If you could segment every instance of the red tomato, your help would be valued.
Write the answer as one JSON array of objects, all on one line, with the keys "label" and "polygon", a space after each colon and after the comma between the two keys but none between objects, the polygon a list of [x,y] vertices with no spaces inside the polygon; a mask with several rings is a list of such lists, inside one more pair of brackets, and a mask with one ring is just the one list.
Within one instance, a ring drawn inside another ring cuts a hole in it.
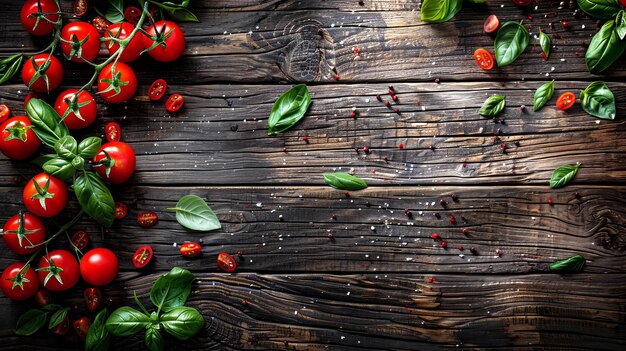
[{"label": "red tomato", "polygon": [[152,48],[148,53],[154,60],[161,62],[170,62],[179,58],[184,51],[186,43],[184,33],[176,23],[170,21],[160,20],[146,30],[148,36],[144,35],[143,40],[144,47],[147,49]]},{"label": "red tomato", "polygon": [[484,32],[488,33],[489,34],[494,33],[498,28],[500,24],[500,22],[497,16],[493,14],[489,16],[488,16],[484,23]]},{"label": "red tomato", "polygon": [[136,161],[135,154],[132,148],[127,143],[116,141],[118,142],[110,142],[102,145],[97,154],[92,161],[95,163],[101,163],[94,168],[103,179],[112,184],[120,184],[126,182],[134,173]]},{"label": "red tomato", "polygon": [[[63,79],[64,71],[62,64],[57,58],[48,54],[39,54],[28,59],[24,65],[22,72],[22,78],[25,85],[35,92],[46,93],[59,87]],[[44,74],[47,78],[48,82],[43,78]]]},{"label": "red tomato", "polygon": [[474,58],[476,62],[479,66],[481,68],[484,70],[490,70],[494,67],[495,61],[491,53],[485,49],[483,48],[478,48],[474,53]]},{"label": "red tomato", "polygon": [[64,320],[55,326],[51,329],[49,330],[53,333],[62,336],[66,334],[68,332],[69,328],[70,320],[69,322],[69,317],[66,316]]},{"label": "red tomato", "polygon": [[217,263],[220,269],[221,268],[223,271],[228,272],[234,272],[237,266],[235,259],[229,254],[225,252],[220,252],[218,255],[217,259]]},{"label": "red tomato", "polygon": [[74,62],[83,63],[86,61],[91,62],[98,57],[100,49],[100,35],[97,29],[92,25],[86,22],[77,21],[79,22],[71,22],[64,26],[61,32],[61,48],[66,58],[70,59]]},{"label": "red tomato", "polygon": [[51,303],[52,301],[52,296],[48,290],[44,289],[40,289],[36,292],[35,297],[35,302],[39,307],[43,307]]},{"label": "red tomato", "polygon": [[71,241],[72,243],[77,249],[83,251],[89,243],[89,238],[88,234],[84,231],[80,230],[81,231],[76,231],[71,237]]},{"label": "red tomato", "polygon": [[557,100],[556,105],[559,110],[567,110],[571,108],[574,104],[576,100],[576,96],[571,92],[564,92]]},{"label": "red tomato", "polygon": [[167,112],[174,113],[181,109],[184,103],[184,99],[182,95],[178,94],[172,94],[167,100],[165,104]]},{"label": "red tomato", "polygon": [[97,29],[99,33],[103,34],[106,30],[111,24],[112,23],[105,18],[101,16],[95,16],[92,20],[92,25]]},{"label": "red tomato", "polygon": [[0,123],[4,122],[4,121],[10,116],[11,112],[8,106],[4,104],[0,104]]},{"label": "red tomato", "polygon": [[158,216],[155,212],[151,211],[143,211],[138,214],[137,220],[139,225],[143,227],[151,227],[157,224],[158,220]]},{"label": "red tomato", "polygon": [[122,219],[126,217],[128,210],[127,205],[122,202],[115,202],[115,213],[114,215],[116,219]]},{"label": "red tomato", "polygon": [[620,5],[626,7],[626,0],[619,0]]},{"label": "red tomato", "polygon": [[[138,59],[144,48],[143,41],[139,32],[133,37],[119,59],[120,62],[132,62]],[[116,38],[122,40],[128,38],[134,29],[135,26],[127,22],[120,22],[108,26],[104,35],[104,38]],[[105,43],[107,50],[111,56],[116,53],[120,45],[111,40],[105,41]]]},{"label": "red tomato", "polygon": [[122,133],[121,128],[118,123],[113,122],[109,122],[105,127],[105,135],[106,139],[110,142],[115,141],[120,141]]},{"label": "red tomato", "polygon": [[63,181],[57,178],[50,176],[45,173],[40,173],[32,178],[26,185],[23,192],[23,200],[28,211],[38,216],[47,218],[57,216],[64,208],[68,199],[67,187]]},{"label": "red tomato", "polygon": [[126,21],[130,22],[132,25],[136,25],[138,22],[141,16],[142,12],[142,10],[134,6],[130,6],[125,9],[124,13],[124,17]]},{"label": "red tomato", "polygon": [[80,338],[81,340],[85,341],[86,339],[89,328],[91,326],[92,322],[88,317],[83,317],[78,319],[73,323],[73,327],[76,333]]},{"label": "red tomato", "polygon": [[25,116],[17,116],[7,120],[0,125],[0,151],[9,158],[15,160],[23,160],[33,155],[38,150],[41,145],[41,142],[32,129],[31,121]]},{"label": "red tomato", "polygon": [[532,5],[533,4],[533,0],[512,0],[512,2],[516,5],[520,7],[527,7]]},{"label": "red tomato", "polygon": [[[27,0],[21,9],[20,18],[22,26],[31,34],[40,36],[48,34],[52,32],[54,28],[53,24],[47,21],[55,22],[59,20],[59,16],[58,12],[60,11],[54,0]],[[42,14],[40,19],[38,20],[36,14]]]},{"label": "red tomato", "polygon": [[37,250],[39,248],[34,246],[42,243],[46,238],[46,231],[44,225],[39,218],[33,215],[20,213],[8,219],[4,226],[2,234],[2,239],[10,250],[19,255],[24,255],[29,254]]},{"label": "red tomato", "polygon": [[13,263],[5,269],[0,277],[0,287],[5,296],[13,300],[25,300],[36,294],[39,287],[39,283],[35,270],[28,266],[24,269],[25,263]]},{"label": "red tomato", "polygon": [[198,256],[201,252],[202,248],[200,244],[193,242],[186,242],[181,245],[180,249],[180,253],[184,256],[190,258]]},{"label": "red tomato", "polygon": [[95,121],[97,113],[97,105],[95,100],[89,92],[85,91],[80,92],[75,102],[74,101],[78,89],[68,89],[60,94],[57,98],[54,107],[57,113],[62,117],[64,116],[66,112],[68,113],[63,120],[67,127],[71,130],[76,130],[85,128],[92,124]]},{"label": "red tomato", "polygon": [[117,256],[110,250],[105,248],[97,248],[89,251],[82,257],[80,264],[80,273],[87,284],[98,286],[109,285],[116,277],[119,269],[119,264]]},{"label": "red tomato", "polygon": [[161,79],[156,79],[150,86],[148,90],[148,96],[152,101],[156,101],[161,99],[164,95],[167,88],[167,84],[165,80]]},{"label": "red tomato", "polygon": [[136,251],[133,256],[132,260],[135,267],[135,268],[139,269],[143,268],[149,264],[153,256],[153,251],[151,247],[149,246],[140,246]]},{"label": "red tomato", "polygon": [[73,7],[74,14],[78,17],[81,17],[85,15],[88,9],[88,4],[87,0],[75,0]]},{"label": "red tomato", "polygon": [[72,253],[66,250],[54,250],[41,257],[37,271],[38,273],[40,283],[47,289],[53,291],[63,291],[68,290],[75,286],[78,281],[80,276],[79,271],[79,265],[77,260]]},{"label": "red tomato", "polygon": [[100,73],[98,79],[98,91],[103,99],[107,102],[115,104],[125,102],[131,99],[135,95],[137,88],[137,79],[135,74],[131,67],[123,63],[118,62],[113,70],[113,63],[106,65]]},{"label": "red tomato", "polygon": [[95,288],[91,287],[93,288],[86,288],[84,291],[83,296],[88,310],[93,311],[97,310],[99,307],[102,299],[102,295],[99,289]]}]

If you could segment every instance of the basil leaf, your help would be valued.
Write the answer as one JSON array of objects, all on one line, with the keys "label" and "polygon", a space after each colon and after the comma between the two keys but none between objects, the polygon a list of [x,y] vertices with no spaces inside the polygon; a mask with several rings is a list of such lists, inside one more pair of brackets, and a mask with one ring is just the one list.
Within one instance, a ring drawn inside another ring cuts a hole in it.
[{"label": "basil leaf", "polygon": [[109,190],[98,175],[90,171],[85,171],[74,180],[74,192],[83,210],[99,223],[109,228],[112,225],[114,217],[114,200]]},{"label": "basil leaf", "polygon": [[43,327],[46,323],[48,312],[38,309],[31,309],[20,316],[17,322],[15,333],[22,336],[27,336],[31,335],[35,333]]},{"label": "basil leaf", "polygon": [[4,83],[11,79],[19,70],[21,66],[23,59],[23,54],[16,54],[11,56],[4,58],[0,60],[0,84]]},{"label": "basil leaf", "polygon": [[95,157],[102,144],[102,139],[97,137],[90,137],[86,138],[78,144],[78,156],[89,159]]},{"label": "basil leaf", "polygon": [[485,101],[483,105],[479,111],[479,114],[486,117],[494,117],[501,113],[504,109],[506,104],[506,97],[501,95],[492,95]]},{"label": "basil leaf", "polygon": [[577,173],[577,172],[581,165],[579,162],[575,165],[567,165],[561,166],[554,170],[551,177],[550,182],[550,188],[555,189],[563,187],[573,179]]},{"label": "basil leaf", "polygon": [[497,33],[494,45],[494,48],[496,56],[496,61],[499,67],[507,66],[512,63],[522,54],[529,44],[529,33],[526,27],[525,27],[519,22],[510,21],[504,23],[500,28]]},{"label": "basil leaf", "polygon": [[54,304],[53,303],[46,305],[41,308],[45,311],[52,312],[57,311],[63,308],[64,307],[58,304]]},{"label": "basil leaf", "polygon": [[54,148],[58,155],[63,158],[68,160],[72,160],[73,158],[77,156],[78,152],[77,141],[72,136],[68,135],[61,138],[55,143]]},{"label": "basil leaf", "polygon": [[534,103],[533,105],[534,111],[538,111],[540,109],[553,97],[554,91],[554,85],[555,79],[550,82],[544,84],[537,89],[534,95]]},{"label": "basil leaf", "polygon": [[626,14],[625,10],[621,10],[615,20],[616,26],[616,30],[620,39],[623,40],[626,36]]},{"label": "basil leaf", "polygon": [[368,186],[365,181],[361,179],[350,174],[346,173],[337,172],[337,173],[323,173],[324,180],[326,184],[337,189],[344,190],[359,190],[367,188]]},{"label": "basil leaf", "polygon": [[64,321],[67,316],[69,309],[70,308],[65,308],[55,311],[50,319],[48,326],[48,330],[53,328]]},{"label": "basil leaf", "polygon": [[585,54],[585,59],[588,70],[592,73],[601,73],[610,67],[623,53],[626,48],[626,41],[620,40],[619,37],[614,20],[608,20],[602,27],[593,37]]},{"label": "basil leaf", "polygon": [[611,120],[615,119],[616,113],[615,99],[613,94],[606,84],[601,81],[597,81],[591,83],[585,90],[581,91],[580,96],[581,104],[584,110],[590,115],[598,118]]},{"label": "basil leaf", "polygon": [[453,18],[461,9],[463,0],[423,0],[421,7],[421,20],[425,22],[438,23],[446,22]]},{"label": "basil leaf", "polygon": [[124,20],[124,7],[123,0],[108,0],[108,6],[105,13],[104,12],[104,17],[111,22],[114,23],[120,22]]},{"label": "basil leaf", "polygon": [[303,118],[311,103],[311,99],[306,84],[301,84],[293,87],[278,98],[274,104],[268,120],[268,135],[275,135],[285,131],[293,126]]},{"label": "basil leaf", "polygon": [[35,158],[31,161],[33,163],[41,167],[48,161],[59,157],[55,154],[45,154],[47,155],[42,155]]},{"label": "basil leaf", "polygon": [[164,342],[162,337],[160,333],[156,327],[151,326],[147,329],[146,329],[144,341],[147,349],[153,351],[162,351],[164,348]]},{"label": "basil leaf", "polygon": [[149,317],[142,313],[128,306],[123,306],[114,311],[108,318],[106,321],[106,329],[112,334],[116,336],[128,336],[133,335],[146,328],[150,323]]},{"label": "basil leaf", "polygon": [[57,112],[49,105],[45,102],[39,99],[34,98],[29,100],[26,107],[26,113],[33,126],[33,130],[40,140],[46,145],[53,148],[59,139],[69,135],[69,131],[65,125],[61,120]]},{"label": "basil leaf", "polygon": [[551,40],[549,36],[542,31],[539,34],[539,40],[540,46],[545,56],[546,60],[550,57],[551,49]]},{"label": "basil leaf", "polygon": [[42,167],[45,172],[50,175],[64,180],[68,179],[74,176],[76,172],[76,168],[69,162],[63,159],[59,158],[55,158],[46,162]]},{"label": "basil leaf", "polygon": [[154,284],[150,292],[150,299],[155,306],[163,311],[168,312],[177,307],[184,305],[191,291],[192,284],[195,279],[191,272],[185,269],[178,267],[174,267],[171,271],[166,274],[159,277]]},{"label": "basil leaf", "polygon": [[161,316],[160,323],[167,332],[180,340],[186,340],[192,337],[201,330],[205,322],[201,314],[194,308],[184,306],[180,306]]},{"label": "basil leaf", "polygon": [[176,210],[176,218],[179,224],[188,229],[200,231],[209,231],[222,228],[219,220],[215,214],[202,198],[195,195],[188,195],[181,198],[177,203],[175,208],[169,208],[169,210]]},{"label": "basil leaf", "polygon": [[93,322],[89,328],[86,339],[85,348],[86,351],[104,351],[108,350],[110,342],[110,335],[105,325],[108,316],[108,312],[105,308],[97,314]]},{"label": "basil leaf", "polygon": [[575,272],[582,271],[586,263],[585,258],[579,255],[576,255],[571,257],[564,260],[555,261],[554,263],[550,264],[549,269],[552,271]]},{"label": "basil leaf", "polygon": [[610,19],[614,17],[619,11],[620,7],[617,0],[578,0],[578,4],[581,9],[587,14],[600,19]]}]

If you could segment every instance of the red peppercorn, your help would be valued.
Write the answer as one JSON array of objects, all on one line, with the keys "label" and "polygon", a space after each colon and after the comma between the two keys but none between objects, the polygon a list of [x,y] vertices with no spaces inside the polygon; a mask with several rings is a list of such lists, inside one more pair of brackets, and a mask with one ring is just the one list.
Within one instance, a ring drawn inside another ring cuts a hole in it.
[{"label": "red peppercorn", "polygon": [[437,281],[438,280],[434,277],[432,277],[428,279],[428,283],[433,283]]},{"label": "red peppercorn", "polygon": [[404,144],[402,143],[398,145],[399,150],[400,149],[403,149],[404,148]]},{"label": "red peppercorn", "polygon": [[445,200],[441,199],[440,201],[440,205],[444,207],[448,204],[447,203]]},{"label": "red peppercorn", "polygon": [[463,229],[463,234],[468,234],[469,232],[470,231],[466,228]]},{"label": "red peppercorn", "polygon": [[306,136],[305,135],[302,139],[303,141],[308,142],[308,137]]},{"label": "red peppercorn", "polygon": [[456,202],[457,200],[458,202],[458,198],[456,194],[451,194],[451,196],[452,200]]},{"label": "red peppercorn", "polygon": [[430,150],[434,150],[434,148],[435,148],[433,144],[430,144],[429,147]]},{"label": "red peppercorn", "polygon": [[460,246],[459,244],[458,249],[459,251],[463,251],[464,250],[463,246]]},{"label": "red peppercorn", "polygon": [[386,101],[385,104],[386,107],[390,107],[391,105],[389,101]]},{"label": "red peppercorn", "polygon": [[553,200],[551,199],[549,199],[548,202],[549,205],[553,205]]},{"label": "red peppercorn", "polygon": [[439,235],[437,233],[433,233],[431,236],[431,238],[435,240],[439,239]]},{"label": "red peppercorn", "polygon": [[387,156],[383,156],[385,157],[383,158],[385,162],[388,162],[388,157]]},{"label": "red peppercorn", "polygon": [[236,255],[240,257],[243,256],[243,253],[240,251],[239,251],[235,254],[238,254]]},{"label": "red peppercorn", "polygon": [[546,61],[548,60],[548,56],[544,53],[546,52],[541,52],[541,55],[545,62]]},{"label": "red peppercorn", "polygon": [[566,21],[561,21],[561,24],[564,29],[569,29],[569,23]]},{"label": "red peppercorn", "polygon": [[331,217],[332,220],[337,220],[337,217],[334,213]]},{"label": "red peppercorn", "polygon": [[397,108],[393,111],[397,114],[400,114],[400,110],[401,109]]},{"label": "red peppercorn", "polygon": [[357,115],[358,114],[354,111],[352,112],[351,113],[351,117],[355,118]]},{"label": "red peppercorn", "polygon": [[577,198],[580,198],[581,196],[579,192],[575,192],[574,196]]},{"label": "red peppercorn", "polygon": [[334,235],[332,233],[328,233],[328,237],[331,241],[332,240],[334,239]]},{"label": "red peppercorn", "polygon": [[376,98],[378,101],[382,102],[382,97],[379,95],[377,95]]},{"label": "red peppercorn", "polygon": [[347,190],[345,193],[344,191],[344,196],[347,197],[351,196],[350,195],[350,194]]},{"label": "red peppercorn", "polygon": [[392,98],[393,101],[397,101],[398,99],[397,95],[393,95]]},{"label": "red peppercorn", "polygon": [[287,148],[285,146],[283,149],[283,152],[287,153],[285,152],[287,152]]},{"label": "red peppercorn", "polygon": [[416,104],[419,105],[421,105],[421,101],[418,100]]},{"label": "red peppercorn", "polygon": [[339,76],[338,74],[334,76],[335,80],[340,80],[340,74]]},{"label": "red peppercorn", "polygon": [[467,163],[463,163],[462,167],[463,166],[465,169],[467,167]]},{"label": "red peppercorn", "polygon": [[363,148],[364,152],[369,153],[369,148],[370,147],[366,146]]},{"label": "red peppercorn", "polygon": [[241,303],[241,304],[245,306],[246,304],[247,306],[247,301],[246,300],[242,300]]},{"label": "red peppercorn", "polygon": [[441,245],[441,247],[445,249],[446,247],[447,249],[447,242],[443,241],[442,241],[440,245]]},{"label": "red peppercorn", "polygon": [[477,255],[477,250],[473,247],[471,247],[470,250],[471,253],[475,255],[476,253]]},{"label": "red peppercorn", "polygon": [[497,256],[501,256],[502,253],[500,249],[498,247],[495,251],[495,252]]},{"label": "red peppercorn", "polygon": [[360,51],[358,47],[355,47],[354,49],[354,53],[357,55],[359,55]]}]

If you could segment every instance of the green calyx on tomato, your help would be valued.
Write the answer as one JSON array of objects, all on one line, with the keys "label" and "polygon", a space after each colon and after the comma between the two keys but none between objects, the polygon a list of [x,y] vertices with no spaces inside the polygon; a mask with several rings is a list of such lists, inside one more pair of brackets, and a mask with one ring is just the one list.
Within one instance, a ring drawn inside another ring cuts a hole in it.
[{"label": "green calyx on tomato", "polygon": [[48,283],[51,278],[54,277],[58,283],[63,284],[63,282],[60,273],[64,272],[63,268],[56,266],[54,259],[45,256],[41,258],[47,262],[48,266],[36,269],[37,272],[48,272],[46,276],[43,281],[43,287],[47,286]]},{"label": "green calyx on tomato", "polygon": [[49,176],[43,188],[42,188],[34,178],[32,181],[34,186],[37,192],[37,193],[31,196],[31,200],[39,200],[39,202],[44,211],[47,210],[46,207],[46,199],[50,199],[54,198],[55,194],[49,193],[48,190],[50,186],[50,182],[51,180]]},{"label": "green calyx on tomato", "polygon": [[30,62],[33,67],[35,71],[27,85],[30,89],[39,78],[43,79],[46,84],[46,90],[50,92],[50,85],[49,81],[48,76],[46,72],[49,68],[51,64],[51,55],[39,66],[36,61],[34,56],[30,58]]},{"label": "green calyx on tomato", "polygon": [[151,51],[156,47],[160,45],[164,48],[167,48],[166,40],[174,33],[174,30],[170,30],[168,33],[166,30],[168,26],[166,22],[162,21],[163,23],[159,31],[155,23],[153,25],[155,28],[155,34],[148,37],[153,41],[151,46],[145,49],[147,51]]},{"label": "green calyx on tomato", "polygon": [[38,232],[42,229],[38,228],[34,230],[29,230],[25,228],[26,222],[24,213],[20,212],[18,219],[18,228],[15,230],[7,230],[3,231],[2,235],[11,234],[16,234],[18,241],[20,247],[23,247],[23,242],[25,238],[29,242],[30,246],[34,244],[28,239],[27,235],[33,234]]},{"label": "green calyx on tomato", "polygon": [[19,287],[22,291],[25,290],[24,284],[26,283],[30,283],[31,281],[30,279],[26,278],[26,274],[28,271],[30,267],[27,263],[26,265],[25,265],[21,268],[17,274],[13,277],[6,278],[6,280],[12,282],[12,285],[11,289],[13,290],[17,287]]},{"label": "green calyx on tomato", "polygon": [[7,136],[4,140],[5,142],[17,139],[23,142],[29,141],[28,140],[27,131],[33,127],[32,125],[26,125],[24,124],[19,121],[17,121],[13,126],[13,127],[6,128],[6,132],[7,130],[9,132],[9,136]]},{"label": "green calyx on tomato", "polygon": [[78,58],[82,58],[83,47],[89,40],[90,36],[91,35],[87,34],[84,39],[80,40],[76,34],[72,34],[69,41],[61,40],[63,42],[70,45],[71,47],[69,54],[66,55],[66,58],[69,60],[75,57]]},{"label": "green calyx on tomato", "polygon": [[78,102],[78,99],[79,95],[75,94],[73,98],[64,100],[68,107],[63,116],[62,117],[62,121],[68,114],[73,113],[80,121],[85,121],[85,119],[81,116],[80,109],[85,106],[89,105],[91,103],[96,101],[90,100],[82,102]]},{"label": "green calyx on tomato", "polygon": [[101,152],[105,155],[105,157],[94,164],[94,168],[97,167],[105,166],[106,170],[106,177],[109,178],[111,169],[115,166],[115,161],[106,150],[102,150]]},{"label": "green calyx on tomato", "polygon": [[105,78],[100,79],[100,82],[108,83],[108,87],[98,93],[103,94],[114,90],[114,94],[110,96],[112,97],[121,93],[121,88],[130,84],[128,81],[121,80],[122,72],[118,71],[113,75],[111,79]]}]

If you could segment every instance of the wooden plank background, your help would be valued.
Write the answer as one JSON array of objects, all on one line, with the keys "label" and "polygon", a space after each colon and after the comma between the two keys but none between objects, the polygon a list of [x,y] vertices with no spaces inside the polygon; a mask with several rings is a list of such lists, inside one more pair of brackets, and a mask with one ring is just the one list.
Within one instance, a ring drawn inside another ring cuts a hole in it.
[{"label": "wooden plank background", "polygon": [[[125,140],[138,152],[137,170],[129,184],[112,188],[116,199],[130,204],[130,215],[104,233],[86,218],[75,226],[87,230],[97,245],[105,245],[119,253],[122,271],[115,283],[103,290],[110,308],[131,303],[133,289],[146,301],[152,281],[175,265],[191,269],[199,278],[189,303],[201,309],[208,323],[198,336],[185,343],[166,338],[167,349],[415,350],[462,349],[623,350],[626,346],[626,176],[624,59],[602,76],[589,74],[584,64],[585,47],[598,26],[595,20],[581,16],[567,3],[541,2],[536,11],[520,10],[507,0],[488,1],[487,6],[466,5],[453,22],[436,25],[421,23],[418,0],[354,1],[350,0],[300,1],[193,1],[192,8],[202,22],[182,24],[188,41],[185,55],[174,65],[156,63],[145,57],[133,64],[141,83],[137,98],[123,107],[99,104],[101,116],[83,135],[100,134],[108,121],[121,123]],[[579,105],[566,112],[558,111],[553,103],[536,113],[532,111],[533,90],[550,79],[556,79],[556,95],[569,90],[577,92],[596,79],[607,81],[618,101],[618,120],[605,122],[586,115]],[[477,47],[491,47],[494,39],[482,33],[483,19],[493,12],[503,20],[524,20],[533,35],[530,46],[515,64],[486,73],[473,64],[472,53]],[[276,97],[297,81],[309,83],[313,103],[306,118],[291,130],[277,137],[266,136],[267,116]],[[54,338],[45,333],[33,339],[13,336],[14,321],[32,304],[12,302],[2,296],[0,305],[5,316],[0,322],[0,349],[49,350],[81,348],[75,337]],[[222,230],[200,234],[184,231],[167,208],[189,192],[206,198],[224,225]],[[0,157],[0,218],[2,222],[21,209],[21,185],[38,170],[35,166]],[[34,52],[46,43],[26,35],[18,20],[21,2],[6,2],[0,16],[0,53]],[[167,78],[171,91],[186,95],[185,110],[171,116],[144,95],[154,78]],[[352,171],[370,184],[368,189],[349,196],[323,185],[322,172]],[[584,274],[559,275],[546,272],[548,263],[579,253],[588,258]],[[583,164],[573,184],[563,189],[550,191],[547,182],[554,167],[579,162]],[[0,88],[0,101],[21,115],[27,89],[17,79]],[[507,95],[507,110],[495,122],[476,113],[488,95]],[[157,262],[146,272],[134,271],[129,257],[143,243],[153,245]],[[221,273],[214,262],[219,251],[243,252],[243,261],[236,274]],[[203,242],[203,256],[194,260],[183,260],[174,244],[187,240]],[[64,86],[79,86],[90,74],[87,68],[67,63]],[[552,36],[555,47],[549,62],[542,59],[535,35],[541,27]],[[133,219],[140,210],[154,210],[161,215],[158,226],[141,229]],[[378,101],[392,84],[398,93],[398,115]],[[143,338],[116,338],[114,348],[141,349]],[[82,307],[80,289],[57,297]],[[435,231],[444,237],[450,246],[445,251],[429,237]],[[2,268],[18,258],[4,248],[0,253]],[[367,145],[372,152],[355,151]],[[349,117],[355,107],[359,117]],[[456,225],[447,220],[454,213]]]}]

